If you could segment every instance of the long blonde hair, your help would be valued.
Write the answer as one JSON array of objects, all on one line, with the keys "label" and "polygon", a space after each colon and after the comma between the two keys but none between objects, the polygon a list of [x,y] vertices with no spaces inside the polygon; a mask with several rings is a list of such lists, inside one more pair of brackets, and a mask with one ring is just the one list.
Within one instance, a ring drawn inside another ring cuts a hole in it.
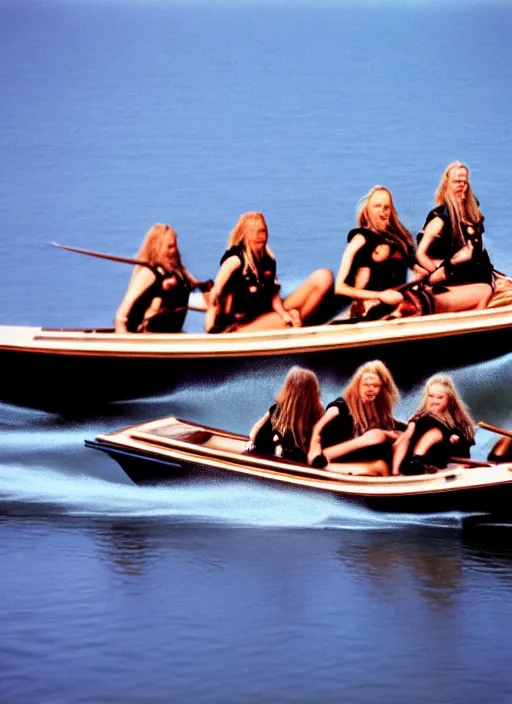
[{"label": "long blonde hair", "polygon": [[[393,429],[395,425],[393,410],[400,399],[399,391],[388,368],[378,359],[364,364],[357,369],[344,392],[343,397],[347,404],[354,423],[355,435],[361,435],[371,428],[379,428],[385,430]],[[370,404],[361,402],[360,386],[363,376],[370,373],[375,375],[380,379],[382,386],[374,401]]]},{"label": "long blonde hair", "polygon": [[468,441],[472,441],[475,437],[474,422],[467,408],[458,393],[450,376],[446,375],[436,375],[428,379],[423,390],[423,399],[418,409],[415,414],[415,417],[419,417],[431,412],[427,410],[428,404],[428,395],[431,388],[434,384],[439,384],[444,388],[448,395],[448,403],[447,407],[438,417],[450,428],[456,429],[460,430]]},{"label": "long blonde hair", "polygon": [[[162,266],[167,272],[178,270],[182,273],[184,268],[182,263],[181,256],[177,247],[177,236],[174,230],[170,225],[161,223],[156,223],[147,231],[140,248],[136,256],[137,259],[144,261],[155,267]],[[170,259],[168,253],[168,244],[170,236],[174,236],[176,243],[176,251],[172,261]],[[142,266],[136,265],[132,273],[131,280],[132,282]]]},{"label": "long blonde hair", "polygon": [[[453,233],[462,247],[465,243],[462,227],[463,223],[476,225],[482,222],[483,217],[476,198],[469,182],[469,170],[468,166],[460,161],[455,161],[448,165],[442,175],[434,197],[435,202],[440,205],[445,204],[448,210]],[[464,199],[462,203],[453,198],[448,189],[448,181],[450,172],[455,169],[464,169],[468,177],[468,183]]]},{"label": "long blonde hair", "polygon": [[276,397],[277,411],[271,425],[284,436],[287,432],[291,433],[296,446],[304,450],[308,449],[313,427],[323,414],[324,410],[321,400],[321,393],[318,379],[312,371],[294,365],[289,371],[286,377],[282,388]]},{"label": "long blonde hair", "polygon": [[[255,261],[254,254],[246,242],[246,226],[248,222],[258,221],[262,223],[268,234],[268,228],[263,213],[255,211],[250,211],[241,215],[235,226],[229,236],[227,247],[229,249],[235,246],[242,245],[244,250],[245,258],[245,264],[242,273],[246,274],[248,269],[251,270],[257,279],[259,278],[258,271]],[[275,258],[270,248],[266,245],[266,252],[273,260]]]},{"label": "long blonde hair", "polygon": [[357,207],[357,212],[356,219],[358,226],[372,229],[372,225],[368,214],[368,204],[371,197],[378,192],[384,192],[389,196],[391,207],[389,225],[383,233],[393,236],[401,246],[406,255],[413,246],[413,239],[411,233],[400,221],[395,207],[392,195],[389,189],[380,185],[376,185],[364,196],[360,200]]}]

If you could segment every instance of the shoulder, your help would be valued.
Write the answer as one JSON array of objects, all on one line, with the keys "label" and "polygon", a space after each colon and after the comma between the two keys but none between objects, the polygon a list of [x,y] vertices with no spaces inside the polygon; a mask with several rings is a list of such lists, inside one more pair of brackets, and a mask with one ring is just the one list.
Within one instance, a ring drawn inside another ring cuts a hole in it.
[{"label": "shoulder", "polygon": [[243,249],[242,245],[237,245],[232,247],[225,251],[221,258],[220,263],[221,265],[226,261],[231,258],[237,258],[241,264],[244,260]]},{"label": "shoulder", "polygon": [[449,223],[449,212],[447,206],[444,204],[440,204],[442,205],[437,206],[430,211],[427,216],[425,222],[425,226],[430,222],[436,218],[440,218],[444,223]]},{"label": "shoulder", "polygon": [[374,232],[366,228],[359,227],[351,229],[347,236],[347,242],[352,242],[356,238],[356,242],[360,242],[362,244],[366,243],[373,242],[377,236]]},{"label": "shoulder", "polygon": [[407,428],[408,424],[404,422],[397,419],[393,418],[393,429],[399,431],[405,431]]},{"label": "shoulder", "polygon": [[422,432],[426,432],[428,430],[436,428],[442,431],[443,433],[452,432],[448,425],[439,418],[429,413],[424,413],[424,414],[413,416],[411,421],[415,422],[417,426]]},{"label": "shoulder", "polygon": [[139,268],[134,277],[132,283],[135,287],[145,288],[149,286],[154,283],[157,278],[165,278],[155,270],[145,266]]},{"label": "shoulder", "polygon": [[338,397],[327,405],[326,410],[327,411],[332,408],[339,412],[337,413],[348,412],[348,407],[346,401],[342,397]]}]

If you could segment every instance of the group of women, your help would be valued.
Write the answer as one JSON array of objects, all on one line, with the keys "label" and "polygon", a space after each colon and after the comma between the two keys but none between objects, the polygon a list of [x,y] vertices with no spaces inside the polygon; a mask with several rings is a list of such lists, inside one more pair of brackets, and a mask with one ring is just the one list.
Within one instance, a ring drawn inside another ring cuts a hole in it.
[{"label": "group of women", "polygon": [[433,473],[446,466],[452,457],[468,458],[475,438],[474,422],[456,390],[450,376],[438,375],[430,378],[424,386],[422,402],[407,424],[399,421],[393,415],[400,396],[390,371],[381,361],[376,360],[363,365],[357,370],[341,395],[323,408],[318,380],[312,371],[296,366],[291,368],[274,403],[260,420],[251,429],[245,451],[249,453],[269,454],[339,473],[381,476]]},{"label": "group of women", "polygon": [[[302,285],[283,299],[276,273],[276,260],[268,244],[268,229],[263,213],[249,212],[242,215],[231,233],[214,282],[199,282],[182,264],[175,231],[168,225],[156,224],[148,232],[138,255],[142,264],[136,267],[115,319],[115,332],[176,332],[181,330],[185,318],[190,292],[196,287],[203,292],[206,306],[205,329],[209,333],[293,327],[324,321],[350,304],[352,316],[401,316],[429,312],[455,311],[485,308],[493,294],[493,268],[482,241],[484,219],[470,185],[468,166],[457,161],[446,167],[435,195],[436,207],[428,214],[416,248],[411,234],[398,217],[391,192],[383,186],[376,186],[361,200],[357,213],[357,227],[348,232],[348,240],[336,278],[328,268],[315,271]],[[421,282],[421,296],[411,294],[406,283],[410,270],[413,281]]]}]

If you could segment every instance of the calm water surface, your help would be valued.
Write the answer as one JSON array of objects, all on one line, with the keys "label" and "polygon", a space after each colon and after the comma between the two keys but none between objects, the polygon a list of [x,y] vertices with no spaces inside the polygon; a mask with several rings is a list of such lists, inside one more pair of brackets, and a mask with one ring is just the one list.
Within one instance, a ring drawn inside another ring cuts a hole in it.
[{"label": "calm water surface", "polygon": [[[51,240],[132,257],[152,222],[170,222],[176,227],[186,265],[201,278],[214,276],[228,234],[242,211],[264,211],[284,290],[290,290],[318,266],[337,267],[358,199],[377,182],[391,187],[401,219],[415,232],[421,228],[444,165],[457,158],[469,162],[473,186],[486,217],[486,243],[497,268],[512,272],[512,247],[509,240],[512,89],[510,37],[512,9],[508,3],[335,2],[314,6],[230,5],[126,0],[0,0],[0,144],[2,168],[0,260],[3,292],[0,323],[58,326],[109,325],[130,276],[126,266],[63,252],[50,246]],[[0,703],[109,702],[334,702],[507,703],[511,702],[512,550],[509,536],[482,542],[461,533],[462,515],[416,517],[376,515],[333,499],[245,483],[198,483],[143,489],[132,485],[114,461],[84,448],[83,439],[168,413],[245,433],[271,402],[287,368],[279,363],[209,375],[173,394],[122,404],[65,417],[1,405],[0,423]],[[469,365],[445,364],[441,344],[435,366],[452,374],[475,418],[512,428],[512,354]],[[406,419],[417,405],[422,372],[406,375],[399,415]],[[343,370],[324,369],[321,375],[325,403],[338,393]],[[479,429],[474,457],[485,458],[496,437]],[[186,322],[189,330],[202,328],[198,313]]]}]

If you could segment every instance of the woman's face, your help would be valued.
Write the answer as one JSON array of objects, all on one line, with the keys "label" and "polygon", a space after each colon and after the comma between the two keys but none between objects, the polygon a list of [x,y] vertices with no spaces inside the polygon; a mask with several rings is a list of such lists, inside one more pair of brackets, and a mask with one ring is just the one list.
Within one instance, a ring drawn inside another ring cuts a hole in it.
[{"label": "woman's face", "polygon": [[171,229],[168,234],[167,241],[167,245],[166,254],[167,258],[170,262],[174,264],[176,262],[178,250],[177,243],[177,238],[175,233]]},{"label": "woman's face", "polygon": [[266,247],[268,239],[268,234],[265,222],[261,219],[251,219],[246,222],[244,230],[244,237],[247,247],[256,253],[262,253]]},{"label": "woman's face", "polygon": [[382,386],[382,382],[378,375],[370,372],[363,374],[360,383],[360,391],[361,401],[364,403],[369,403],[374,402],[381,390]]},{"label": "woman's face", "polygon": [[447,409],[449,401],[449,394],[446,388],[441,383],[433,383],[429,388],[427,392],[427,411],[435,414],[439,414],[443,412]]},{"label": "woman's face", "polygon": [[448,174],[447,190],[451,196],[457,200],[464,200],[468,186],[468,171],[463,167],[454,167]]},{"label": "woman's face", "polygon": [[382,189],[372,194],[369,199],[367,205],[367,216],[371,227],[377,231],[384,231],[389,225],[391,213],[391,199],[388,193]]}]

